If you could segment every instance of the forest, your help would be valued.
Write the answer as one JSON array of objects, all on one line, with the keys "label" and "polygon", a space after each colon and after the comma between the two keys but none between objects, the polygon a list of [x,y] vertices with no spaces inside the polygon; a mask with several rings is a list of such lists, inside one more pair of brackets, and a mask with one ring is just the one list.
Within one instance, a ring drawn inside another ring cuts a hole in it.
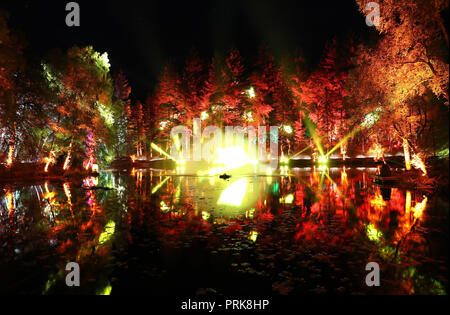
[{"label": "forest", "polygon": [[[280,154],[293,158],[307,157],[317,159],[338,156],[345,160],[362,156],[381,161],[390,156],[402,156],[405,170],[417,170],[424,175],[440,160],[448,160],[449,149],[448,118],[449,40],[442,14],[448,7],[448,1],[410,1],[406,3],[391,0],[383,2],[383,15],[371,38],[364,40],[348,36],[347,40],[335,39],[327,43],[318,64],[311,64],[299,50],[279,60],[274,58],[269,49],[262,44],[256,56],[242,56],[238,49],[231,48],[225,56],[217,53],[208,60],[202,59],[195,49],[186,57],[182,70],[170,61],[164,66],[156,86],[151,88],[146,99],[139,100],[132,98],[132,88],[123,72],[112,73],[107,52],[98,52],[92,47],[73,47],[66,51],[55,49],[41,58],[29,53],[26,41],[18,31],[8,27],[8,12],[0,12],[0,156],[2,177],[33,176],[45,174],[69,174],[79,172],[94,172],[109,167],[114,160],[125,157],[147,160],[159,155],[153,148],[158,147],[168,152],[171,144],[170,129],[183,124],[191,127],[193,119],[200,118],[205,126],[280,126]],[[356,0],[363,16],[368,0]]]}]

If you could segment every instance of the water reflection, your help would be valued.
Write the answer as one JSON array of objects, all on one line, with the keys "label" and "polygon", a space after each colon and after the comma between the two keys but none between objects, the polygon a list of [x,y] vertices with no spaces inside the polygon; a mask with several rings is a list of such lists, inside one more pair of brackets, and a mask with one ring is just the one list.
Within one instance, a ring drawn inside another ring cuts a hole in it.
[{"label": "water reflection", "polygon": [[[211,288],[223,294],[241,292],[295,294],[328,293],[332,294],[365,293],[411,294],[416,293],[444,294],[448,289],[446,265],[448,260],[448,203],[438,196],[427,196],[417,192],[375,186],[370,179],[377,169],[283,169],[270,174],[241,176],[236,175],[228,180],[207,176],[182,175],[186,171],[142,170],[133,169],[130,173],[106,172],[99,178],[87,178],[80,182],[47,182],[21,187],[3,186],[0,191],[0,292],[52,294],[56,292],[102,294],[138,293],[157,294],[195,293],[202,288]],[[376,260],[382,267],[383,281],[389,284],[376,289],[364,287],[365,264]],[[83,271],[81,288],[65,288],[65,265],[72,261],[79,262]]]}]

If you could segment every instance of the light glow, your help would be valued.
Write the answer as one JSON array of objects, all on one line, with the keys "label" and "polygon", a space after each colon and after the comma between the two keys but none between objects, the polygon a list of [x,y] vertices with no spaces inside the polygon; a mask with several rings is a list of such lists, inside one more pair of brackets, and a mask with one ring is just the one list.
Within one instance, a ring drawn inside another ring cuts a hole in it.
[{"label": "light glow", "polygon": [[12,145],[10,145],[8,155],[8,157],[6,162],[8,167],[10,167],[12,165],[14,152],[14,146]]},{"label": "light glow", "polygon": [[105,227],[105,231],[99,235],[99,244],[102,245],[109,241],[114,234],[115,232],[115,227],[116,225],[114,221],[109,221]]},{"label": "light glow", "polygon": [[293,132],[293,128],[291,126],[287,125],[286,125],[283,127],[284,131],[288,134],[292,134]]},{"label": "light glow", "polygon": [[248,182],[247,178],[243,178],[238,180],[225,189],[222,194],[218,202],[219,205],[221,205],[240,206],[242,203],[247,190]]}]

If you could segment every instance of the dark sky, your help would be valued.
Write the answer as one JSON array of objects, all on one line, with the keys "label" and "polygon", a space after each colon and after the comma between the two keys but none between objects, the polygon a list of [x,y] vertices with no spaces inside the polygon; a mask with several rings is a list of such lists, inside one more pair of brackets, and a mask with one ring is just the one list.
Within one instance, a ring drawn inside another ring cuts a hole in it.
[{"label": "dark sky", "polygon": [[65,4],[71,1],[42,1],[1,0],[0,8],[5,8],[11,13],[10,24],[11,28],[23,31],[33,53],[42,54],[52,48],[66,49],[74,45],[92,45],[99,52],[108,52],[114,73],[123,69],[132,86],[134,98],[144,98],[151,91],[166,60],[174,60],[181,65],[190,50],[195,46],[202,57],[210,59],[214,51],[225,53],[231,48],[238,48],[245,57],[252,59],[261,43],[267,45],[275,56],[279,57],[289,53],[294,53],[296,48],[301,48],[311,63],[315,63],[322,53],[324,44],[334,37],[345,38],[352,34],[359,36],[368,31],[364,18],[358,11],[354,0],[316,1],[293,0],[293,1],[236,0],[142,1],[125,0],[117,1],[92,1],[79,0],[81,11],[81,26],[69,28],[65,23]]}]

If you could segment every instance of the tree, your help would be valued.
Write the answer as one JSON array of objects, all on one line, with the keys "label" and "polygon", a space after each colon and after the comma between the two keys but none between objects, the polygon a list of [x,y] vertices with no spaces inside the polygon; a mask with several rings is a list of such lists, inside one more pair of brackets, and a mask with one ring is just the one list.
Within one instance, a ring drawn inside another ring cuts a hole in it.
[{"label": "tree", "polygon": [[24,46],[21,40],[14,34],[10,31],[7,25],[8,14],[4,11],[0,11],[0,107],[0,132],[2,137],[1,142],[5,136],[8,143],[7,164],[11,165],[14,159],[16,147],[16,143],[18,132],[17,128],[22,121],[17,109],[17,101],[18,97],[15,84],[15,78],[18,72],[24,67],[23,50]]},{"label": "tree", "polygon": [[336,41],[332,41],[327,47],[323,57],[317,69],[311,73],[307,80],[301,86],[301,100],[308,105],[309,118],[313,121],[317,128],[314,132],[321,138],[328,150],[330,150],[332,145],[343,138],[349,131],[346,124],[346,120],[347,114],[344,101],[348,94],[346,87],[347,77],[347,67],[346,62],[341,62],[342,60],[338,54]]},{"label": "tree", "polygon": [[[448,36],[442,21],[441,12],[448,7],[448,1],[444,0],[432,1],[419,0],[409,1],[399,1],[387,0],[380,3],[381,15],[380,22],[376,29],[382,34],[378,44],[375,48],[361,47],[359,54],[360,76],[363,94],[367,93],[366,99],[376,100],[376,106],[382,106],[384,113],[383,119],[387,119],[391,126],[390,130],[401,140],[404,149],[406,169],[410,169],[410,155],[420,160],[420,148],[416,145],[421,132],[421,116],[427,109],[413,100],[420,99],[429,89],[448,106],[448,80],[449,76],[448,55]],[[356,1],[363,13],[367,1]],[[376,95],[368,90],[376,91]],[[444,44],[447,49],[443,49]]]}]

